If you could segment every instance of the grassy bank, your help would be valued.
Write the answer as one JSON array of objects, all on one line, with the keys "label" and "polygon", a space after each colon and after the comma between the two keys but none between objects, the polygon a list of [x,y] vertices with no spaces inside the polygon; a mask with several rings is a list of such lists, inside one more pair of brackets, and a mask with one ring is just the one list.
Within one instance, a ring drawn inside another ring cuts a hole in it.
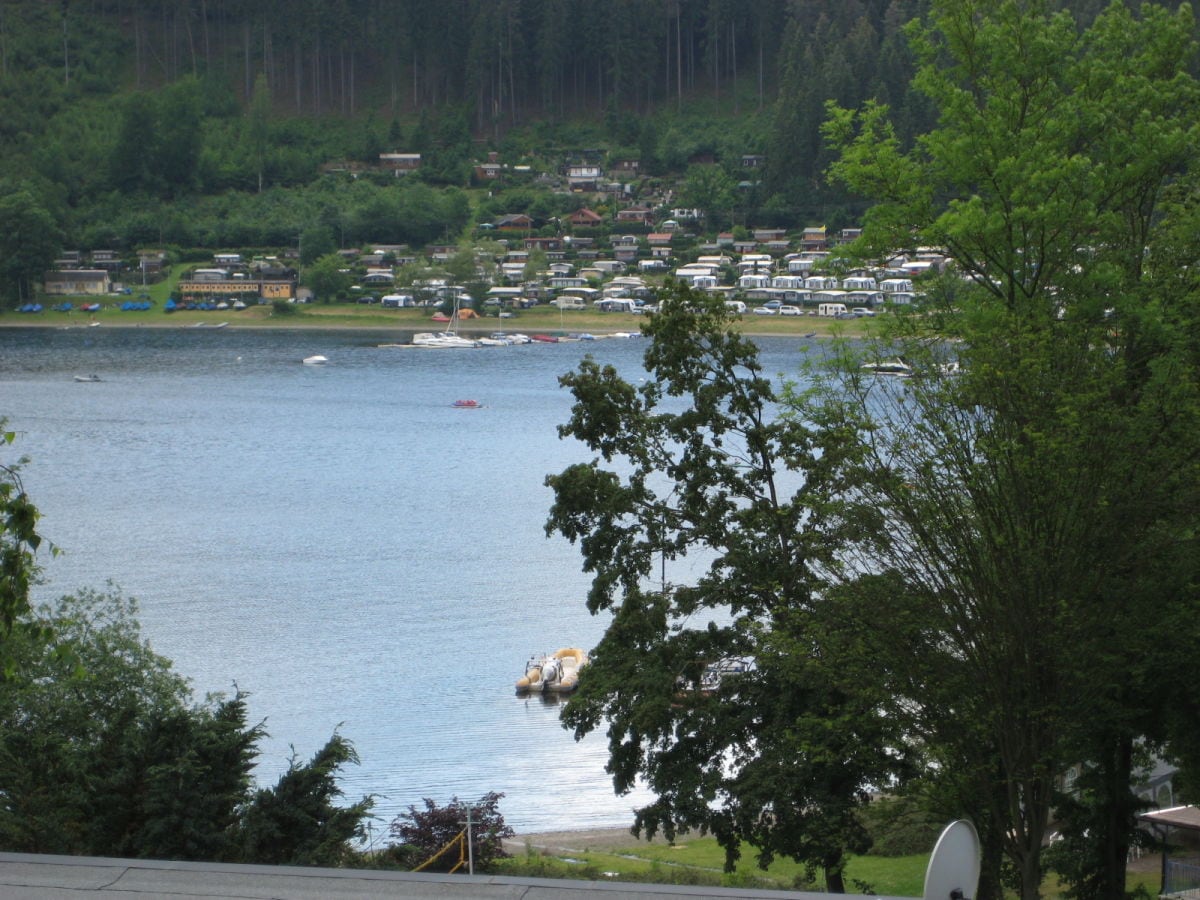
[{"label": "grassy bank", "polygon": [[[269,306],[252,306],[242,310],[203,311],[191,310],[164,312],[161,304],[144,311],[122,311],[119,301],[108,299],[97,313],[65,312],[47,309],[40,313],[3,312],[0,316],[0,327],[40,326],[45,327],[88,327],[94,325],[124,327],[226,327],[351,328],[415,331],[443,331],[446,323],[433,321],[429,309],[385,309],[372,305],[322,305],[292,306],[293,313],[280,315]],[[492,316],[464,320],[459,327],[461,333],[488,333],[499,330],[528,333],[587,333],[638,332],[643,319],[640,315],[586,311],[562,311],[548,307],[536,307],[503,319]],[[836,320],[814,316],[784,317],[747,315],[741,318],[744,333],[757,335],[864,334],[872,320]]]}]

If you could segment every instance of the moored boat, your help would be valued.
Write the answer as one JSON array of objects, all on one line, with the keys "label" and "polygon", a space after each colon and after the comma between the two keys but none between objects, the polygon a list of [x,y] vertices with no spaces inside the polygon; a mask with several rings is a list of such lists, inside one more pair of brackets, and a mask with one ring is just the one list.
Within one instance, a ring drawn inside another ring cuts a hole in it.
[{"label": "moored boat", "polygon": [[418,333],[414,335],[411,342],[413,346],[436,349],[460,349],[473,348],[479,346],[476,341],[448,332],[439,332],[437,333]]},{"label": "moored boat", "polygon": [[587,652],[580,648],[563,648],[552,654],[533,657],[527,662],[524,675],[516,683],[516,691],[518,695],[530,693],[569,693],[577,688],[580,670],[588,663]]},{"label": "moored boat", "polygon": [[873,374],[906,378],[913,376],[913,369],[902,357],[890,360],[863,364],[860,368]]}]

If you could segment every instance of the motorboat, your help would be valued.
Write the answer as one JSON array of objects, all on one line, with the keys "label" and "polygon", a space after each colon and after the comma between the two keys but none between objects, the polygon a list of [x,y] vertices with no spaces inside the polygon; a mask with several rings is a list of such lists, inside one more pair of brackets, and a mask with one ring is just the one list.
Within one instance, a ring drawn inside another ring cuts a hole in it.
[{"label": "motorboat", "polygon": [[474,409],[481,408],[482,405],[477,400],[471,399],[459,399],[452,402],[452,407],[462,409]]},{"label": "motorboat", "polygon": [[312,355],[303,359],[303,364],[307,366],[314,366],[325,365],[328,361],[327,357],[320,355]]},{"label": "motorboat", "polygon": [[526,664],[525,673],[516,683],[516,691],[518,695],[530,693],[569,693],[577,688],[580,671],[588,662],[587,652],[580,648],[563,648],[551,654],[532,657]]},{"label": "motorboat", "polygon": [[913,367],[900,357],[894,359],[871,363],[865,363],[860,367],[865,371],[878,375],[908,378],[914,374]]},{"label": "motorboat", "polygon": [[698,681],[679,676],[676,685],[681,694],[697,693],[703,695],[710,695],[716,693],[727,679],[752,673],[755,669],[755,663],[752,658],[742,657],[729,657],[705,664]]},{"label": "motorboat", "polygon": [[103,380],[97,375],[93,374],[83,375],[74,375],[74,382],[93,383],[101,382]]}]

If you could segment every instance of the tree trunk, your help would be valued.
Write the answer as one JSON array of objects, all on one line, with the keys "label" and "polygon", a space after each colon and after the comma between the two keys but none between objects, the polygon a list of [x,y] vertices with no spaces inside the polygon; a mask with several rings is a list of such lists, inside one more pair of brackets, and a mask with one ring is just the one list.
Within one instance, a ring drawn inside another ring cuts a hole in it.
[{"label": "tree trunk", "polygon": [[1130,791],[1133,759],[1133,740],[1127,734],[1116,739],[1111,758],[1103,764],[1103,789],[1105,802],[1102,824],[1102,867],[1099,873],[1098,897],[1122,897],[1125,891],[1127,863],[1137,799]]},{"label": "tree trunk", "polygon": [[62,15],[62,40],[63,56],[64,78],[64,85],[69,86],[70,80],[69,49],[69,27],[68,22],[69,4],[69,0],[63,0],[61,9]]},{"label": "tree trunk", "polygon": [[244,95],[248,100],[252,95],[253,83],[251,63],[251,35],[252,31],[249,18],[243,24],[243,46],[244,68]]},{"label": "tree trunk", "polygon": [[825,866],[823,869],[827,893],[840,894],[845,894],[845,887],[842,864],[834,866]]}]

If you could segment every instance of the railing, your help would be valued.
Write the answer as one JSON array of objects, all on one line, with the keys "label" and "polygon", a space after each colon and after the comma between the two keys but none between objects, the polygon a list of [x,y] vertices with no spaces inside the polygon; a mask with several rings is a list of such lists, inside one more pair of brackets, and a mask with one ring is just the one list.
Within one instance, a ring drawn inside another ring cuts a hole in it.
[{"label": "railing", "polygon": [[1167,859],[1165,866],[1163,890],[1161,896],[1179,898],[1200,898],[1200,862],[1194,860],[1182,861]]}]

